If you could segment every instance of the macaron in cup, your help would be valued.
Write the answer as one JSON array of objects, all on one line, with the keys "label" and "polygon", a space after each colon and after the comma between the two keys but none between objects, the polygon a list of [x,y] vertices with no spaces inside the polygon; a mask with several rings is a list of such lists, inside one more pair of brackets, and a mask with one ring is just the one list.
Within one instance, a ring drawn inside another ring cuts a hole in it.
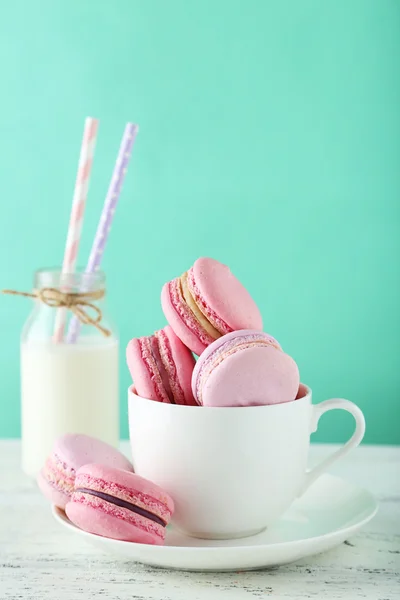
[{"label": "macaron in cup", "polygon": [[165,317],[176,334],[190,350],[199,356],[216,339],[235,330],[248,329],[262,330],[262,319],[259,309],[247,290],[233,274],[227,266],[211,258],[202,257],[196,260],[192,267],[182,275],[165,284],[161,294],[161,302]]},{"label": "macaron in cup", "polygon": [[153,335],[132,339],[128,344],[126,351],[127,362],[137,393],[142,397],[161,402],[182,405],[196,405],[191,388],[191,379],[195,361],[193,354],[181,341],[176,335],[170,326],[166,326],[163,330],[156,331]]},{"label": "macaron in cup", "polygon": [[192,388],[193,394],[199,404],[204,406],[217,407],[252,406],[279,404],[295,400],[299,387],[300,381],[299,370],[293,358],[283,352],[278,342],[270,335],[261,331],[247,330],[242,330],[230,333],[218,339],[205,350],[196,363],[192,378]]}]

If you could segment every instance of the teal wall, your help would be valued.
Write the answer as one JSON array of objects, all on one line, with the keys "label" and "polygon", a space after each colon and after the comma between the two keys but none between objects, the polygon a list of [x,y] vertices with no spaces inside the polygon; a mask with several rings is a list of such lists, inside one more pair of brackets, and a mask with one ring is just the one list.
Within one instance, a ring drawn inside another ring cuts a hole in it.
[{"label": "teal wall", "polygon": [[[164,324],[158,296],[163,282],[186,269],[198,255],[210,255],[227,263],[251,291],[262,310],[266,327],[298,361],[303,379],[314,388],[315,402],[334,395],[351,398],[364,409],[367,420],[367,443],[399,443],[400,357],[399,212],[400,180],[400,3],[396,0],[112,0],[17,0],[2,3],[0,25],[0,174],[0,286],[29,289],[34,268],[61,263],[84,116],[93,114],[101,121],[80,257],[85,264],[125,121],[139,122],[140,132],[104,259],[109,282],[110,304],[126,345],[128,338],[151,332]],[[26,300],[0,297],[1,436],[19,436],[18,336],[29,308]],[[349,434],[352,418],[337,414],[324,418],[315,441],[340,441]],[[122,433],[127,436],[125,397],[122,393]],[[130,381],[121,356],[122,389]]]}]

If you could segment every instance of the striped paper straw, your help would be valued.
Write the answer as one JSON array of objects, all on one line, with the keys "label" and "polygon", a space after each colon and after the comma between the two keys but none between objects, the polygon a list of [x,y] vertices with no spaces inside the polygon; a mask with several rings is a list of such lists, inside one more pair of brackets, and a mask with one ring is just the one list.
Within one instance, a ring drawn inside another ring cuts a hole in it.
[{"label": "striped paper straw", "polygon": [[[92,274],[99,269],[110,229],[123,184],[133,146],[138,130],[138,125],[130,123],[128,123],[125,128],[118,155],[103,208],[85,272]],[[68,343],[75,343],[79,334],[80,324],[77,318],[73,317],[71,320],[67,336]]]},{"label": "striped paper straw", "polygon": [[[76,178],[69,224],[62,268],[62,274],[74,273],[75,271],[82,229],[84,213],[89,186],[89,182],[97,138],[98,120],[88,117],[85,122],[78,167]],[[65,308],[59,308],[56,313],[54,333],[54,340],[60,343],[63,339],[67,316],[67,312]]]}]

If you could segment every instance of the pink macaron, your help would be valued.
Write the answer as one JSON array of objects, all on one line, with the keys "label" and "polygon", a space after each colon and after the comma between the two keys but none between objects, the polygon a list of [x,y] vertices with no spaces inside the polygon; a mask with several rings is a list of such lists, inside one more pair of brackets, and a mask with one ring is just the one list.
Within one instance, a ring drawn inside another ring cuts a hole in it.
[{"label": "pink macaron", "polygon": [[254,406],[284,403],[295,399],[299,388],[299,371],[296,363],[291,357],[283,352],[278,342],[271,336],[262,332],[251,330],[244,330],[231,333],[219,339],[209,346],[198,360],[193,373],[192,382],[193,393],[198,403],[205,406],[216,407]]},{"label": "pink macaron", "polygon": [[128,367],[134,382],[137,394],[142,397],[166,403],[185,405],[196,405],[191,388],[191,379],[195,361],[193,354],[179,339],[170,326],[166,327],[150,336],[132,339],[128,344],[126,354]]},{"label": "pink macaron", "polygon": [[64,509],[72,494],[77,470],[84,465],[96,461],[112,467],[133,471],[133,467],[127,458],[117,450],[108,444],[99,440],[83,434],[66,434],[56,440],[53,449],[44,466],[38,475],[37,480],[40,489],[46,498],[53,504]]},{"label": "pink macaron", "polygon": [[85,531],[105,537],[133,542],[156,545],[163,545],[165,538],[165,527],[169,522],[174,510],[174,504],[169,495],[158,486],[143,478],[130,472],[97,464],[90,464],[81,468],[76,475],[75,489],[66,507],[66,514],[73,523]]},{"label": "pink macaron", "polygon": [[161,297],[162,307],[166,318],[177,335],[187,347],[199,356],[213,341],[221,336],[236,330],[247,329],[262,330],[262,318],[259,310],[249,293],[233,274],[227,266],[213,259],[204,257],[196,260],[193,266],[180,277],[174,279],[163,286]]}]

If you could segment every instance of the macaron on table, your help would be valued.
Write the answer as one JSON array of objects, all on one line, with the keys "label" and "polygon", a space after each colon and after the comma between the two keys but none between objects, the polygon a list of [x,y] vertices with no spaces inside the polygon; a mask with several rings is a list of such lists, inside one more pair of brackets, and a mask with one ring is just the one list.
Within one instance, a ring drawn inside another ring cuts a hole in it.
[{"label": "macaron on table", "polygon": [[[363,523],[356,514],[342,513],[336,534],[327,524],[320,528],[313,542],[306,542],[299,555],[293,539],[285,537],[277,519],[283,510],[283,526],[292,506],[314,505],[324,496],[327,514],[335,512],[334,503],[328,503],[324,489],[337,484],[318,467],[312,479],[320,477],[318,485],[306,491],[312,480],[305,472],[310,434],[316,427],[321,413],[332,408],[344,408],[352,413],[357,423],[356,432],[342,453],[360,442],[364,426],[361,411],[345,400],[327,401],[316,417],[311,417],[311,390],[301,383],[298,365],[274,337],[263,331],[262,315],[250,294],[229,268],[214,259],[202,257],[180,276],[173,278],[162,286],[161,304],[167,323],[162,329],[130,340],[126,349],[126,362],[133,381],[128,397],[133,462],[108,445],[88,436],[70,434],[59,439],[38,476],[39,487],[52,505],[56,520],[103,549],[152,564],[177,568],[202,569],[252,568],[280,564],[337,545],[348,533],[349,527],[358,528]],[[225,488],[231,490],[234,507],[247,488],[275,495],[273,527],[250,527],[246,508],[231,520],[244,523],[239,533],[217,524],[228,521],[223,514],[233,509],[218,503],[211,482],[219,480],[221,499]],[[275,467],[271,457],[252,453],[252,438],[267,455],[278,453]],[[368,506],[368,519],[372,517],[376,507],[368,496],[360,499]],[[231,456],[238,450],[237,469],[230,462],[229,444],[233,444]],[[259,482],[264,459],[270,481]],[[220,444],[228,444],[225,457],[218,456]],[[197,507],[194,517],[189,517],[191,503]],[[281,539],[281,553],[276,551],[276,537]],[[212,453],[206,452],[207,434]],[[236,482],[245,488],[235,492]],[[196,494],[205,499],[196,503]],[[155,476],[145,477],[146,469]]]}]

